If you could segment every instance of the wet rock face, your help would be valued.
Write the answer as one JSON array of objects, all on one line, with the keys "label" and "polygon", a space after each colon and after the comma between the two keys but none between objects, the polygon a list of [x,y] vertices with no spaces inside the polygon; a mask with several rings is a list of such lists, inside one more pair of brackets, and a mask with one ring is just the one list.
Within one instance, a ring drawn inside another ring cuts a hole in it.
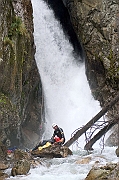
[{"label": "wet rock face", "polygon": [[[0,2],[0,25],[1,23],[0,30],[0,137],[1,141],[5,143],[8,146],[26,146],[33,143],[29,139],[29,133],[31,137],[33,131],[39,133],[39,129],[41,110],[41,88],[39,75],[37,67],[34,58],[35,49],[33,35],[33,22],[31,1],[29,0],[25,1],[21,0],[15,1],[17,0],[8,1],[4,0]],[[24,135],[27,127],[28,134],[27,132],[27,136]],[[37,137],[39,134],[34,136]]]},{"label": "wet rock face", "polygon": [[75,31],[82,42],[85,49],[86,55],[86,72],[92,92],[95,98],[99,100],[102,106],[104,105],[106,99],[112,94],[117,92],[119,88],[119,78],[118,74],[119,62],[118,55],[119,57],[119,45],[118,41],[119,37],[119,2],[116,0],[100,0],[102,1],[94,0],[62,0],[68,9]]},{"label": "wet rock face", "polygon": [[5,145],[1,142],[0,143],[0,161],[4,160],[6,158],[7,154],[7,149]]},{"label": "wet rock face", "polygon": [[103,167],[104,166],[100,167],[96,168],[97,167],[92,168],[87,176],[85,180],[92,180],[94,179],[99,180],[103,179],[101,180],[105,179],[110,180],[114,179],[117,180],[119,179],[119,170],[118,172],[119,165],[117,164],[107,164],[107,165]]},{"label": "wet rock face", "polygon": [[29,173],[30,167],[30,162],[25,159],[24,160],[20,160],[15,163],[12,169],[11,174],[12,176],[21,175],[27,175],[28,171]]},{"label": "wet rock face", "polygon": [[[86,56],[86,62],[85,60],[86,68],[86,73],[92,93],[95,99],[99,100],[102,107],[108,103],[119,91],[119,0],[99,0],[101,1],[95,0],[63,0],[64,4],[68,9],[74,29],[77,35],[81,41],[85,50]],[[119,102],[110,110],[107,115],[109,120],[113,120],[119,113],[118,111],[119,107]],[[115,137],[116,141],[115,145],[117,144],[117,140]]]}]

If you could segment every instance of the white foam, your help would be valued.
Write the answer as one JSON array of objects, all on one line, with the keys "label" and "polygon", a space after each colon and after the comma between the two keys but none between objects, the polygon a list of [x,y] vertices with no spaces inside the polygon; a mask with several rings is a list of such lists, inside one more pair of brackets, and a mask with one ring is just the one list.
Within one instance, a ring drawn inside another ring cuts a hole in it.
[{"label": "white foam", "polygon": [[[11,177],[7,179],[14,180],[32,180],[30,179],[37,180],[57,180],[55,179],[62,180],[62,179],[69,180],[84,180],[86,177],[91,168],[95,165],[95,162],[99,162],[96,166],[98,165],[103,166],[110,162],[115,163],[119,162],[118,161],[118,158],[115,153],[115,151],[116,147],[106,147],[101,153],[101,149],[95,149],[95,151],[91,154],[88,155],[86,151],[82,151],[78,150],[77,152],[74,152],[74,155],[66,158],[58,158],[43,160],[42,159],[40,160],[44,162],[43,165],[39,165],[37,168],[31,169],[28,175],[26,176],[21,176]],[[89,163],[81,164],[82,163],[77,163],[80,159],[84,159],[89,157],[91,159]]]},{"label": "white foam", "polygon": [[[42,81],[44,93],[45,107],[46,129],[45,138],[50,138],[53,132],[51,125],[55,121],[59,126],[63,128],[66,136],[66,141],[71,137],[71,133],[76,129],[87,123],[100,109],[99,102],[94,100],[91,93],[86,77],[85,72],[85,66],[74,58],[72,52],[73,48],[65,36],[61,28],[60,24],[55,18],[52,10],[48,8],[46,4],[41,0],[32,0],[34,11],[34,34],[36,46],[36,55],[35,55],[38,67]],[[81,139],[80,144],[85,141]]]}]

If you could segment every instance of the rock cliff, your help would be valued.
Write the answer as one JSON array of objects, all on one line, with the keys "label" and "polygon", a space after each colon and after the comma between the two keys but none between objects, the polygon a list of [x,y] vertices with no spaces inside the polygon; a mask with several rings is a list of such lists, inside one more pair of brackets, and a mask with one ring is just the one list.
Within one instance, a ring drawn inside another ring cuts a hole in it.
[{"label": "rock cliff", "polygon": [[[108,101],[118,93],[119,87],[119,0],[99,0],[101,1],[95,0],[63,0],[64,4],[67,8],[69,12],[72,23],[77,36],[82,43],[85,50],[86,58],[86,72],[90,87],[93,95],[95,99],[99,100],[102,107],[107,104]],[[118,114],[119,103],[117,103],[108,113],[107,115],[109,119],[114,119]]]},{"label": "rock cliff", "polygon": [[[35,48],[33,37],[33,22],[31,0],[23,1],[25,0],[2,0],[0,3],[0,76],[0,138],[2,142],[9,146],[21,146],[23,147],[34,146],[34,142],[38,140],[43,131],[38,129],[41,127],[41,120],[43,107],[42,96],[42,90],[40,78],[34,58]],[[119,89],[119,23],[119,1],[117,0],[75,0],[62,0],[68,10],[71,20],[74,29],[85,50],[86,58],[86,73],[94,98],[99,100],[102,107],[109,101],[116,95]],[[118,102],[108,114],[109,119],[114,119],[118,114],[118,108],[119,104]]]},{"label": "rock cliff", "polygon": [[118,72],[119,64],[119,58],[118,60],[119,52],[119,45],[118,41],[119,37],[119,2],[116,0],[103,0],[99,1],[95,0],[64,0],[64,2],[69,11],[73,26],[77,35],[82,42],[85,49],[86,55],[86,71],[90,86],[92,90],[94,97],[100,101],[103,106],[105,101],[105,100],[119,89],[119,70]]},{"label": "rock cliff", "polygon": [[23,0],[14,0],[10,1],[6,0],[2,0],[0,3],[0,56],[0,140],[8,146],[20,146],[24,147],[29,145],[27,144],[33,145],[34,141],[39,138],[39,128],[40,120],[42,109],[42,89],[41,85],[40,78],[36,64],[34,58],[35,49],[33,35],[33,27],[32,6],[30,0],[25,1]]}]

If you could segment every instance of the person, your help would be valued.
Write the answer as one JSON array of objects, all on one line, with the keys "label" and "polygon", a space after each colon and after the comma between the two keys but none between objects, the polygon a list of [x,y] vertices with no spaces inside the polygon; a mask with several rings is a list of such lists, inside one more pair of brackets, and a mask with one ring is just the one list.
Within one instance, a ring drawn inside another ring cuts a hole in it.
[{"label": "person", "polygon": [[64,133],[62,128],[58,127],[58,125],[54,123],[53,122],[52,127],[54,130],[53,137],[52,135],[51,139],[41,141],[43,142],[39,142],[39,144],[31,150],[33,151],[37,149],[42,146],[46,145],[47,142],[51,144],[58,145],[63,145],[65,141],[65,138]]},{"label": "person", "polygon": [[38,145],[35,146],[32,150],[32,151],[36,150],[40,147],[42,147],[46,145],[48,143],[53,144],[54,142],[54,140],[52,139],[47,139],[49,140],[44,140],[39,142]]},{"label": "person", "polygon": [[54,141],[54,145],[55,144],[63,145],[65,141],[65,137],[63,129],[58,126],[57,124],[53,123],[52,126],[54,130],[54,131],[53,135],[51,139],[55,140]]}]

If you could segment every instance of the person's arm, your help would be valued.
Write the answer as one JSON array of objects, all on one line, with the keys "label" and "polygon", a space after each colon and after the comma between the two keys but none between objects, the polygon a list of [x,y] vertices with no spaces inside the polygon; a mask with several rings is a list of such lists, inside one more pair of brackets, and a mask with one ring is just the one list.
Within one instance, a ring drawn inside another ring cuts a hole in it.
[{"label": "person's arm", "polygon": [[64,142],[64,138],[62,138],[57,142],[59,142],[63,143]]},{"label": "person's arm", "polygon": [[65,139],[63,129],[59,128],[60,132],[62,137],[61,138],[58,142],[59,142],[63,143]]}]

